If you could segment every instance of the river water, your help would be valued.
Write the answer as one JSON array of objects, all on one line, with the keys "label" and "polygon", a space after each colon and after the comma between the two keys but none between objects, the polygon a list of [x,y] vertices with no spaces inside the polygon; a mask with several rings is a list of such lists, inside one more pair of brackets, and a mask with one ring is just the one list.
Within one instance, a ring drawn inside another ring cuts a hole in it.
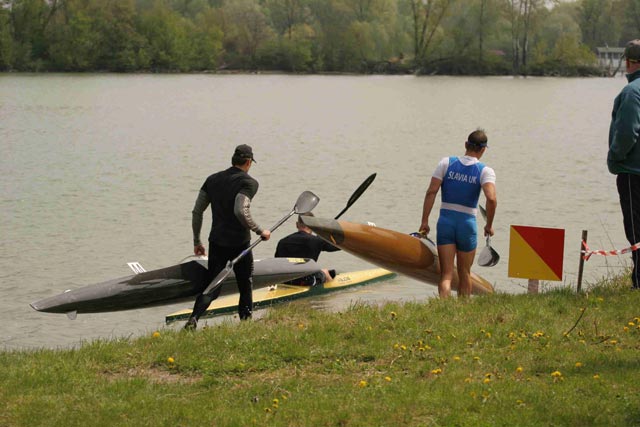
[{"label": "river water", "polygon": [[[175,264],[192,252],[191,211],[198,189],[207,175],[227,167],[236,144],[252,144],[257,162],[250,172],[261,184],[251,209],[256,220],[265,227],[272,225],[290,210],[303,190],[313,191],[322,199],[314,211],[317,216],[333,217],[341,210],[356,187],[372,172],[378,173],[375,182],[341,219],[356,222],[374,222],[379,226],[409,233],[418,229],[425,188],[440,157],[463,154],[465,136],[480,126],[488,132],[490,148],[482,159],[496,170],[499,205],[492,244],[503,258],[495,268],[474,268],[502,293],[526,292],[527,280],[508,277],[510,224],[565,229],[564,281],[544,283],[542,287],[576,286],[581,232],[588,229],[590,246],[596,250],[626,248],[614,179],[606,170],[607,135],[613,99],[627,81],[622,78],[563,79],[559,78],[358,76],[216,75],[124,75],[0,74],[0,349],[66,348],[96,339],[136,336],[164,328],[164,316],[191,303],[115,313],[79,315],[73,322],[63,315],[34,312],[28,303],[69,289],[130,274],[126,262],[137,261],[149,270]],[[319,297],[309,302],[319,309],[338,311],[359,303],[424,300],[435,296],[435,288],[400,276],[390,281]],[[599,278],[619,273],[631,263],[628,257],[594,257],[585,264],[585,286]],[[321,263],[342,272],[372,267],[346,253],[323,253]],[[295,229],[293,219],[255,249],[256,258],[272,257],[277,240]]]}]

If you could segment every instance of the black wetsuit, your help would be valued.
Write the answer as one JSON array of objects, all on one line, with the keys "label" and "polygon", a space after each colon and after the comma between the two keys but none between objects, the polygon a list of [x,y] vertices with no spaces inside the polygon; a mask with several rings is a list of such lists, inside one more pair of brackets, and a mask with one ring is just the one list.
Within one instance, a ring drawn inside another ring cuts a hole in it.
[{"label": "black wetsuit", "polygon": [[[212,225],[209,237],[209,256],[208,261],[209,281],[216,277],[225,267],[228,262],[238,256],[250,243],[250,229],[260,235],[262,230],[253,223],[248,213],[244,224],[239,220],[237,212],[237,194],[244,195],[249,202],[255,195],[258,189],[258,182],[244,171],[236,167],[232,167],[208,177],[201,188],[199,197],[194,208],[194,222],[198,216],[201,220],[202,211],[211,203],[212,215]],[[251,317],[253,305],[252,293],[253,256],[250,251],[233,266],[240,295],[238,311],[240,319],[246,319]],[[212,295],[199,295],[195,302],[192,315],[196,320],[205,312],[212,300],[218,297],[221,287]],[[194,244],[199,245],[199,226],[194,224]]]},{"label": "black wetsuit", "polygon": [[[303,231],[299,231],[285,237],[278,242],[275,257],[307,258],[317,261],[322,251],[330,252],[339,251],[340,249],[334,246],[317,236]],[[324,273],[321,271],[311,275],[291,281],[292,284],[307,285],[311,286],[324,283],[325,279]]]}]

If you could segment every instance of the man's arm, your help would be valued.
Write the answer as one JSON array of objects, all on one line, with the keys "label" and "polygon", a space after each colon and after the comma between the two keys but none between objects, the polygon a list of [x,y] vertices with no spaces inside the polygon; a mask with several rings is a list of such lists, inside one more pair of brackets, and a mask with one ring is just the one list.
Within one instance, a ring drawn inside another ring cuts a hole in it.
[{"label": "man's arm", "polygon": [[483,183],[482,187],[484,194],[486,198],[486,224],[484,228],[484,235],[494,236],[494,231],[492,226],[494,219],[495,215],[497,206],[497,201],[496,188],[494,182],[488,182],[484,184]]},{"label": "man's arm", "polygon": [[261,236],[262,240],[268,240],[270,237],[270,231],[263,229],[253,220],[250,209],[251,199],[244,194],[238,193],[236,196],[234,206],[234,213],[243,226]]},{"label": "man's arm", "polygon": [[636,90],[629,90],[622,93],[615,119],[612,123],[612,140],[609,149],[609,158],[615,162],[624,160],[637,142],[640,135],[640,91]]},{"label": "man's arm", "polygon": [[428,188],[425,194],[423,205],[423,210],[421,224],[419,231],[425,235],[429,234],[430,228],[428,222],[431,211],[435,202],[436,196],[442,184],[442,180],[432,177]]},{"label": "man's arm", "polygon": [[206,191],[200,190],[197,197],[192,213],[192,226],[194,246],[194,255],[205,255],[205,249],[201,241],[200,236],[203,220],[203,214],[211,202]]}]

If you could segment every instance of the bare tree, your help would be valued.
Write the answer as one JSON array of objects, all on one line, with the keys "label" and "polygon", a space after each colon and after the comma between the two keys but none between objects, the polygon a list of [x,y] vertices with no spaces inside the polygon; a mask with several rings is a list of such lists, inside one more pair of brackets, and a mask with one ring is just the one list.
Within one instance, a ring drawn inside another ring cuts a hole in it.
[{"label": "bare tree", "polygon": [[422,64],[426,61],[428,52],[433,42],[437,30],[448,9],[454,0],[409,0],[411,8],[413,24],[414,60],[416,64]]}]

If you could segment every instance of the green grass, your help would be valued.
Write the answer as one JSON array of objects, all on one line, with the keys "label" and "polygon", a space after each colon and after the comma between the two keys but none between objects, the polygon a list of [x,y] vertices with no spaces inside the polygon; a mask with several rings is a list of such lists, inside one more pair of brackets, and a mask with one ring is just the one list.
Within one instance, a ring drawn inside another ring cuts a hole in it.
[{"label": "green grass", "polygon": [[537,295],[492,295],[463,300],[427,300],[423,303],[387,304],[381,307],[358,305],[337,314],[316,311],[301,303],[277,307],[259,321],[239,323],[235,320],[194,332],[162,330],[145,338],[89,342],[78,349],[3,352],[0,374],[0,425],[9,426],[501,426],[640,426],[640,292],[630,290],[627,282],[621,278],[604,281],[581,295],[566,288]]}]

